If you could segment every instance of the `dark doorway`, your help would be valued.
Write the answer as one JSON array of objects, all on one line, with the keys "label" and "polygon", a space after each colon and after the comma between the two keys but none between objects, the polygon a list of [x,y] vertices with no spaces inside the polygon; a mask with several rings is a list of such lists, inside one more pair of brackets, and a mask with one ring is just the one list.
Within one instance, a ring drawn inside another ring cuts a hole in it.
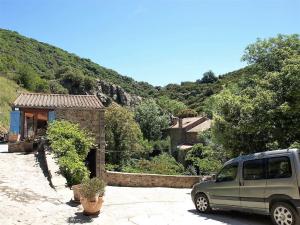
[{"label": "dark doorway", "polygon": [[90,172],[90,178],[96,177],[96,149],[91,149],[87,156],[86,160],[85,163],[86,161],[86,166],[87,166]]}]

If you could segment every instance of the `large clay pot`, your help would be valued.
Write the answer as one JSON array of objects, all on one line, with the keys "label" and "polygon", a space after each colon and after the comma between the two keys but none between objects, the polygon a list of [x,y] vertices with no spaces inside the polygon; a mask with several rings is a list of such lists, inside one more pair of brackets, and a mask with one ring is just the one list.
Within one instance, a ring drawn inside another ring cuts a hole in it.
[{"label": "large clay pot", "polygon": [[18,134],[9,134],[8,139],[8,141],[14,143],[12,142],[16,142],[19,141],[20,135]]},{"label": "large clay pot", "polygon": [[72,198],[74,198],[73,201],[79,203],[80,201],[80,197],[81,197],[80,193],[80,189],[81,187],[79,183],[78,185],[74,185],[72,186],[73,194],[74,197]]},{"label": "large clay pot", "polygon": [[83,215],[98,215],[102,206],[103,202],[103,197],[96,197],[92,199],[89,199],[81,197],[80,199],[80,203],[81,203],[84,209]]}]

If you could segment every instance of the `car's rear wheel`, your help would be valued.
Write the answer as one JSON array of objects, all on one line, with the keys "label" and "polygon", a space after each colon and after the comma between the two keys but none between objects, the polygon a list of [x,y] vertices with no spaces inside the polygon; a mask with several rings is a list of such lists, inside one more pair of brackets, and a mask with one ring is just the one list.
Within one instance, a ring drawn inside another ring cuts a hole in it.
[{"label": "car's rear wheel", "polygon": [[271,215],[272,221],[274,225],[294,225],[299,224],[299,217],[296,212],[294,208],[290,205],[286,203],[282,202],[279,202],[272,205],[271,210]]},{"label": "car's rear wheel", "polygon": [[207,213],[211,211],[211,209],[208,198],[206,198],[208,197],[204,194],[201,193],[196,195],[194,200],[196,209],[201,213]]}]

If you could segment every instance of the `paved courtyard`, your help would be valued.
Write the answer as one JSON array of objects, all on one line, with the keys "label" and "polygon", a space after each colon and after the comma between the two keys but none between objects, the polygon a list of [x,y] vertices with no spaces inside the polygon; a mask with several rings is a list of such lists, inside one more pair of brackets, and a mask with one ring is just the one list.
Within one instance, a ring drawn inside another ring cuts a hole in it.
[{"label": "paved courtyard", "polygon": [[[96,218],[83,216],[81,206],[77,206],[70,202],[72,192],[66,188],[58,192],[51,188],[40,166],[41,159],[33,154],[0,153],[0,225],[28,224],[39,225],[51,224],[55,225],[68,224],[86,224],[117,225],[183,225],[187,224],[196,225],[270,225],[271,223],[267,217],[233,212],[216,212],[210,215],[199,215],[195,210],[190,198],[190,189],[150,188],[107,187],[104,206],[100,215]],[[0,146],[0,151],[6,147]]]}]

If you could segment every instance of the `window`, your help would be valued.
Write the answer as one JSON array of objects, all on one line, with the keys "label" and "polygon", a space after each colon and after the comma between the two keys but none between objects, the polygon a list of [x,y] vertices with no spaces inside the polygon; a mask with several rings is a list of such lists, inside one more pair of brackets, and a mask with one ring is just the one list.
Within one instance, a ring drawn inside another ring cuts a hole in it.
[{"label": "window", "polygon": [[273,158],[269,158],[268,161],[268,177],[269,179],[284,178],[288,178],[292,176],[292,174],[290,160],[288,157],[275,157]]},{"label": "window", "polygon": [[246,180],[254,180],[265,179],[265,173],[264,164],[264,160],[262,159],[258,159],[260,160],[255,160],[245,161],[243,165],[243,179]]},{"label": "window", "polygon": [[219,182],[231,181],[235,180],[237,174],[238,168],[238,164],[232,164],[225,166],[219,173],[217,176],[217,177],[216,181]]}]

